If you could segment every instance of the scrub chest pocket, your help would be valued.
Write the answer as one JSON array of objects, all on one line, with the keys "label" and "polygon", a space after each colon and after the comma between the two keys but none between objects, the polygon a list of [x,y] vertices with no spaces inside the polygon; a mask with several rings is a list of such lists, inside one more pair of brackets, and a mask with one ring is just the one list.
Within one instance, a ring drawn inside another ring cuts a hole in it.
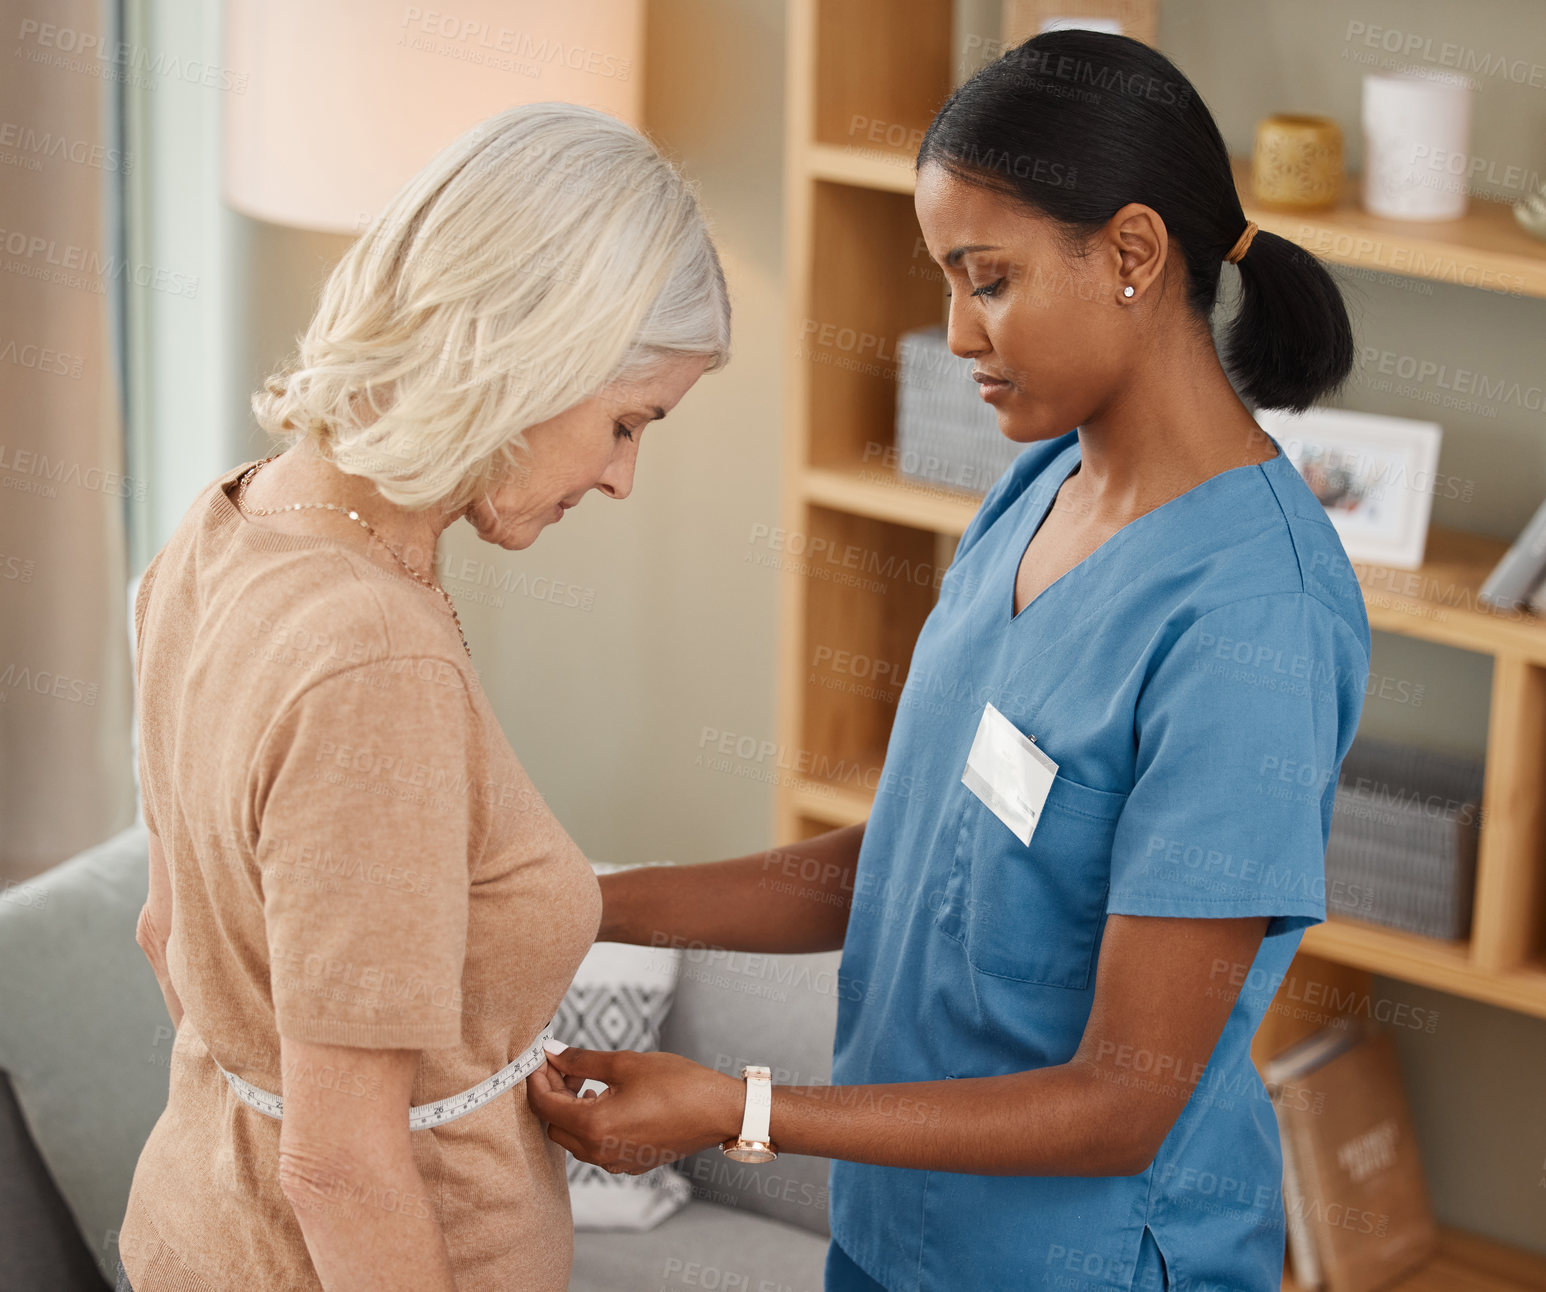
[{"label": "scrub chest pocket", "polygon": [[940,931],[962,944],[969,964],[981,973],[1043,986],[1085,990],[1090,984],[1096,947],[1104,921],[1113,837],[1126,796],[1085,787],[1060,775],[1055,778],[1028,846],[965,786],[957,786],[961,798],[953,861],[934,923]]}]

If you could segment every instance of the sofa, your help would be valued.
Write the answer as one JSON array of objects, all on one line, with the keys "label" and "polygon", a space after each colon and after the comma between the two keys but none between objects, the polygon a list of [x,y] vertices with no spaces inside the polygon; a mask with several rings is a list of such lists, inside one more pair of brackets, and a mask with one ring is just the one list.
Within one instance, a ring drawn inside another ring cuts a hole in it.
[{"label": "sofa", "polygon": [[[139,1151],[165,1103],[172,1032],[158,985],[133,936],[149,879],[144,827],[134,827],[22,884],[0,888],[0,1289],[18,1292],[98,1292],[111,1287],[117,1256],[117,1234]],[[737,1165],[714,1149],[675,1165],[691,1182],[692,1200],[649,1232],[577,1232],[571,1288],[582,1292],[717,1288],[732,1292],[820,1292],[827,1239],[827,1163],[788,1154],[763,1167]],[[836,953],[781,958],[686,950],[674,1004],[663,1028],[661,1046],[730,1073],[746,1062],[776,1063],[775,1078],[812,1085],[828,1081],[836,1011]]]}]

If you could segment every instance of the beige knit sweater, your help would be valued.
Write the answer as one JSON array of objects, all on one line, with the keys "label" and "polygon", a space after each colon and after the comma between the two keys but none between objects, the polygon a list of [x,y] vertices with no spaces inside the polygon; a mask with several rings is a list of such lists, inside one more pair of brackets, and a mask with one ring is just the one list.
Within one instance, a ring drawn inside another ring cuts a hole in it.
[{"label": "beige knit sweater", "polygon": [[[136,610],[141,775],[146,821],[165,849],[174,897],[167,966],[185,1015],[172,1049],[169,1100],[140,1156],[120,1237],[121,1260],[137,1292],[320,1289],[292,1208],[277,1184],[279,1124],[240,1103],[211,1059],[268,1091],[280,1092],[279,1036],[349,1046],[421,1049],[411,1103],[426,1103],[472,1086],[510,1061],[551,1018],[599,925],[600,893],[589,865],[542,800],[503,735],[442,600],[404,574],[392,575],[346,542],[263,529],[239,513],[227,493],[247,463],[207,486],[145,574]],[[566,1288],[572,1256],[572,1229],[562,1155],[528,1107],[523,1084],[461,1120],[411,1135],[427,1195],[381,1203],[440,1215],[461,1292]]]}]

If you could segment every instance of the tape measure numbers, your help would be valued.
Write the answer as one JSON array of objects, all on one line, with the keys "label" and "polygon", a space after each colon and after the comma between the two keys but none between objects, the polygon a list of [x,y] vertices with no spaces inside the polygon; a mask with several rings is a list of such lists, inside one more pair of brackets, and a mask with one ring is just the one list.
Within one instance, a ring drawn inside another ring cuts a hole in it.
[{"label": "tape measure numbers", "polygon": [[[528,1047],[505,1067],[468,1090],[433,1103],[411,1107],[408,1114],[410,1130],[422,1130],[440,1126],[464,1117],[523,1081],[545,1061],[544,1042],[552,1038],[551,1022]],[[282,1119],[283,1109],[282,1097],[264,1090],[225,1069],[215,1060],[216,1064],[237,1096],[255,1111],[276,1120]]]}]

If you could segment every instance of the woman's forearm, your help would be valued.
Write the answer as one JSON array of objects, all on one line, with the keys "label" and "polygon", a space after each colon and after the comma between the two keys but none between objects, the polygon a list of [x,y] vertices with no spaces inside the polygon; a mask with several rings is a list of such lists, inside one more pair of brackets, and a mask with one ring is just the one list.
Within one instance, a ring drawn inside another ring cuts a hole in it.
[{"label": "woman's forearm", "polygon": [[420,1062],[416,1050],[349,1047],[293,1039],[280,1033],[281,1090],[284,1106],[280,1129],[278,1184],[293,1208],[313,1263],[326,1292],[455,1292],[453,1270],[440,1219],[439,1201],[424,1183],[417,1166],[409,1125],[409,1098]]},{"label": "woman's forearm", "polygon": [[650,945],[707,946],[741,951],[788,954],[832,950],[842,947],[854,891],[854,877],[864,825],[838,829],[796,844],[727,861],[677,866],[644,866],[600,877],[604,906],[598,940]]},{"label": "woman's forearm", "polygon": [[148,895],[138,919],[136,939],[149,960],[163,994],[174,1029],[180,1028],[183,1010],[171,981],[167,955],[167,946],[172,928],[173,897],[168,867],[161,842],[155,833],[147,833],[147,844],[149,860]]},{"label": "woman's forearm", "polygon": [[313,1264],[326,1292],[455,1292],[456,1285],[447,1244],[429,1192],[412,1159],[367,1169],[345,1168],[320,1156],[310,1162],[288,1158],[281,1183],[294,1209]]},{"label": "woman's forearm", "polygon": [[136,932],[136,941],[141,948],[151,966],[163,996],[174,1030],[180,1028],[183,1012],[180,1000],[171,981],[166,952],[167,935],[160,932],[156,925],[149,905],[141,909]]}]

